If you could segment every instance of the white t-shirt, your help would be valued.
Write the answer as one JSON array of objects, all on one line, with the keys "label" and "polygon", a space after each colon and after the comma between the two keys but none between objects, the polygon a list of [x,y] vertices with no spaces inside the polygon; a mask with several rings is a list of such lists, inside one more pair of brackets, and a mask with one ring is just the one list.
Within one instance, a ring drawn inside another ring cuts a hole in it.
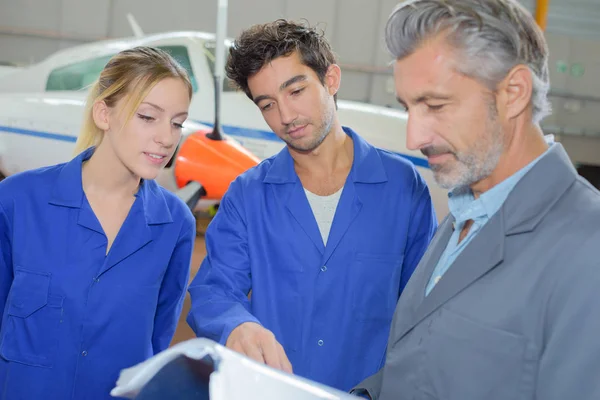
[{"label": "white t-shirt", "polygon": [[335,194],[324,196],[319,196],[309,191],[305,188],[304,190],[319,228],[324,243],[326,246],[329,234],[335,213],[343,188],[342,186]]}]

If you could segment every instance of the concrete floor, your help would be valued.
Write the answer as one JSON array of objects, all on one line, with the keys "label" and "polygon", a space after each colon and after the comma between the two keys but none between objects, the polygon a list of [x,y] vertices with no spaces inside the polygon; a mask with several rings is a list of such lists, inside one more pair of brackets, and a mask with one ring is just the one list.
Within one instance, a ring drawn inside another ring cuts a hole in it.
[{"label": "concrete floor", "polygon": [[[203,235],[210,220],[202,218],[198,218],[197,221],[197,230],[198,232],[192,257],[192,262],[190,274],[190,283],[198,271],[200,264],[205,256],[206,254],[205,247],[205,243]],[[174,338],[173,337],[172,345],[195,337],[193,332],[185,320],[190,308],[190,298],[189,293],[186,296],[184,305]]]}]

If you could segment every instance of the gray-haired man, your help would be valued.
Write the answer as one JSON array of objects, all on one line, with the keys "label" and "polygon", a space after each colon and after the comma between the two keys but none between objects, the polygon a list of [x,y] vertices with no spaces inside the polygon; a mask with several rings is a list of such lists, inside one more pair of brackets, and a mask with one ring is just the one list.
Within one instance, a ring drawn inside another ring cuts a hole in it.
[{"label": "gray-haired man", "polygon": [[578,176],[562,146],[545,139],[538,122],[548,113],[548,50],[544,37],[529,13],[514,0],[420,0],[401,3],[390,16],[385,30],[388,47],[396,59],[394,75],[398,100],[409,110],[408,148],[421,150],[428,158],[439,185],[450,189],[450,214],[442,224],[400,298],[392,324],[384,369],[357,386],[353,392],[379,399],[507,400],[512,399],[576,400],[600,399],[600,263],[596,255],[600,240],[600,193]]}]

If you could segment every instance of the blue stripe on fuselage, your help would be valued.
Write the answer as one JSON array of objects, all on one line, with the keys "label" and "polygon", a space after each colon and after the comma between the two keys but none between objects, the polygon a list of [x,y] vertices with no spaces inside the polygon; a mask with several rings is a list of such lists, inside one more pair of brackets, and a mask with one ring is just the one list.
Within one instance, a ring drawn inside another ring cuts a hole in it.
[{"label": "blue stripe on fuselage", "polygon": [[[228,125],[223,125],[223,129],[230,135],[250,138],[264,140],[282,142],[280,138],[276,136],[273,132],[244,128]],[[397,152],[393,152],[407,159],[417,166],[423,168],[430,169],[430,167],[427,160],[417,157]],[[215,125],[205,121],[196,121],[195,122],[212,127]]]},{"label": "blue stripe on fuselage", "polygon": [[24,129],[5,126],[0,125],[0,132],[12,133],[42,138],[54,140],[70,142],[75,143],[78,137],[62,134],[54,133]]},{"label": "blue stripe on fuselage", "polygon": [[[48,139],[75,143],[78,137],[69,135],[33,130],[4,126],[0,125],[0,132],[12,133]],[[273,132],[239,127],[230,125],[223,125],[223,128],[228,135],[263,140],[282,142]],[[429,165],[426,159],[424,159],[405,154],[393,152],[409,160],[416,166],[429,169]],[[213,127],[213,124],[202,121],[193,121],[211,127]]]},{"label": "blue stripe on fuselage", "polygon": [[[284,142],[271,131],[266,131],[229,125],[222,125],[227,134],[233,136],[247,137],[248,138],[263,140],[280,142],[282,143]],[[212,128],[215,124],[204,121],[193,120],[196,122],[208,126]]]}]

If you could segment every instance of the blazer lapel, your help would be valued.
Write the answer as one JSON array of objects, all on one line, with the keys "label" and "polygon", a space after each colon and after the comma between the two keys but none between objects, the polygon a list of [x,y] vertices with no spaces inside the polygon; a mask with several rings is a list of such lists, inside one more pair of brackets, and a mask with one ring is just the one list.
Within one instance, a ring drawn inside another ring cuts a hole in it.
[{"label": "blazer lapel", "polygon": [[406,315],[399,315],[393,330],[400,335],[394,334],[392,337],[398,340],[404,336],[415,325],[414,321],[425,296],[425,289],[432,273],[448,243],[453,231],[452,224],[454,219],[450,213],[440,225],[435,235],[414,272],[400,298],[397,312],[401,312]]},{"label": "blazer lapel", "polygon": [[[455,296],[478,279],[500,264],[503,259],[505,235],[502,210],[499,210],[464,249],[439,282],[423,300],[416,310],[414,318],[402,334],[402,336],[445,303]],[[419,290],[425,291],[425,287],[431,274],[431,270],[420,284]]]},{"label": "blazer lapel", "polygon": [[426,287],[434,270],[438,263],[453,233],[453,225],[454,219],[450,213],[446,219],[445,223],[441,224],[435,237],[430,244],[429,249],[424,255],[418,266],[417,271],[419,272],[416,277],[414,287],[416,291],[413,303],[413,309],[415,312],[424,300]]}]

